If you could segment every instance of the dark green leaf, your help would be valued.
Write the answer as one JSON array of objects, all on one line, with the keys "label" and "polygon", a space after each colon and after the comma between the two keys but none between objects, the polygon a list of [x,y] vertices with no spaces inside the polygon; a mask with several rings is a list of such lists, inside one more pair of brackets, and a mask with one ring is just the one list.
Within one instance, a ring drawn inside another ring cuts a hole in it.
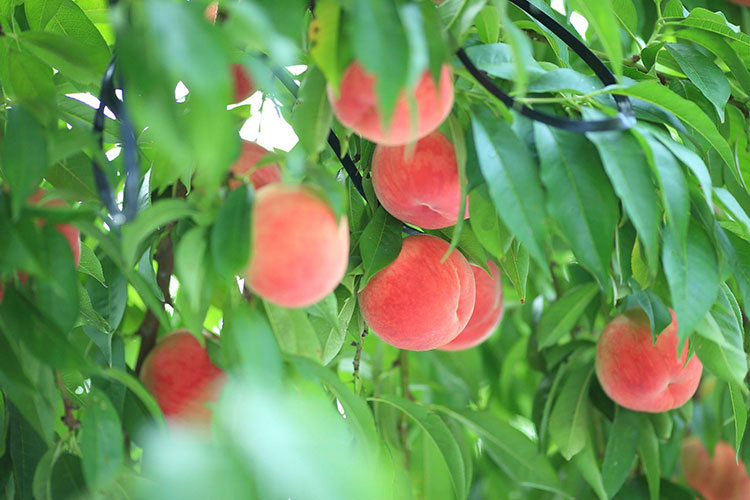
[{"label": "dark green leaf", "polygon": [[486,185],[481,185],[470,192],[471,219],[469,219],[470,225],[476,237],[491,256],[499,259],[503,257],[506,248],[509,243],[511,238],[507,231],[503,225],[492,202]]},{"label": "dark green leaf", "polygon": [[729,82],[720,68],[709,58],[690,45],[667,43],[666,48],[678,64],[683,73],[695,84],[714,106],[722,122],[724,121],[724,109],[729,98],[730,94]]},{"label": "dark green leaf", "polygon": [[573,460],[581,474],[594,491],[600,500],[607,500],[608,497],[603,483],[602,476],[596,458],[594,447],[590,440],[587,440],[581,452],[576,455]]},{"label": "dark green leaf", "polygon": [[618,76],[622,74],[622,64],[623,56],[622,45],[617,24],[617,20],[611,0],[601,0],[597,1],[585,0],[575,0],[571,2],[572,8],[579,12],[592,24],[595,31],[609,58],[609,62],[614,72]]},{"label": "dark green leaf", "polygon": [[616,410],[614,421],[611,428],[602,467],[602,479],[608,498],[612,498],[622,487],[635,460],[641,429],[646,419],[643,414],[631,411],[619,406]]},{"label": "dark green leaf", "polygon": [[277,384],[281,381],[281,353],[268,322],[260,312],[247,306],[247,304],[240,304],[226,314],[222,330],[221,345],[226,365],[229,371],[247,376],[249,380],[261,382],[266,386]]},{"label": "dark green leaf", "polygon": [[100,81],[108,61],[108,52],[102,51],[89,51],[90,47],[70,36],[46,31],[29,31],[21,33],[19,38],[28,51],[35,55],[40,59],[73,80],[86,84],[95,84]]},{"label": "dark green leaf", "polygon": [[747,423],[748,412],[743,393],[743,389],[747,389],[741,385],[731,381],[728,385],[730,394],[734,419],[735,445],[735,449],[739,452],[742,440],[746,429]]},{"label": "dark green leaf", "polygon": [[32,485],[34,472],[39,462],[46,451],[47,447],[44,442],[23,416],[19,412],[12,403],[9,407],[10,418],[9,427],[10,438],[9,447],[11,459],[13,463],[13,472],[16,488],[16,499],[21,500],[32,500]]},{"label": "dark green leaf", "polygon": [[252,192],[245,186],[240,186],[229,193],[216,218],[210,234],[210,247],[215,269],[227,279],[240,273],[247,263],[250,250],[251,230],[250,220],[253,200]]},{"label": "dark green leaf", "polygon": [[30,111],[34,113],[41,122],[46,124],[54,122],[56,106],[55,97],[55,89],[52,78],[53,74],[52,68],[42,62],[31,54],[19,52],[15,50],[8,50],[7,55],[7,60],[9,75],[8,81],[14,97]]},{"label": "dark green leaf", "polygon": [[197,212],[183,199],[164,199],[153,203],[149,208],[140,212],[137,218],[123,227],[122,232],[122,254],[125,261],[128,265],[134,265],[140,254],[138,250],[146,238],[159,228],[172,221],[193,216]]},{"label": "dark green leaf", "polygon": [[47,144],[42,126],[27,110],[20,106],[16,106],[8,111],[4,141],[2,145],[2,156],[3,176],[12,191],[12,205],[13,213],[17,213],[26,202],[27,198],[35,192],[45,173],[47,166]]},{"label": "dark green leaf", "polygon": [[547,347],[554,344],[572,329],[592,299],[597,295],[599,288],[593,283],[588,283],[576,287],[568,291],[554,303],[543,311],[542,315],[537,328],[539,348]]},{"label": "dark green leaf", "polygon": [[105,394],[97,389],[93,389],[89,396],[89,405],[85,410],[81,419],[81,435],[79,441],[82,454],[82,465],[83,475],[88,486],[94,489],[108,486],[119,474],[124,462],[124,446],[122,428],[118,414]]},{"label": "dark green leaf", "polygon": [[501,262],[501,266],[504,272],[512,282],[522,304],[523,304],[526,298],[526,288],[530,263],[529,256],[529,252],[518,241],[514,241],[510,246],[505,256]]},{"label": "dark green leaf", "polygon": [[299,90],[298,100],[294,108],[291,123],[302,147],[308,155],[315,155],[326,143],[332,121],[332,113],[326,90],[326,81],[322,72],[316,67],[310,67],[306,73]]},{"label": "dark green leaf", "polygon": [[80,272],[87,274],[95,279],[103,285],[105,284],[103,270],[100,262],[91,248],[82,243],[81,248],[80,260],[78,268]]},{"label": "dark green leaf", "polygon": [[382,206],[376,210],[374,215],[363,231],[359,242],[359,246],[365,272],[359,288],[363,289],[373,275],[387,266],[397,258],[400,252],[402,243],[401,232],[401,223],[386,212]]},{"label": "dark green leaf", "polygon": [[722,36],[708,31],[696,29],[689,29],[676,32],[678,38],[689,40],[699,44],[710,51],[717,57],[723,60],[732,72],[742,88],[746,93],[750,93],[750,72],[738,54]]},{"label": "dark green leaf", "polygon": [[550,415],[549,432],[552,440],[558,447],[562,455],[568,460],[583,450],[586,446],[590,424],[588,390],[593,371],[592,367],[579,367],[569,373],[567,378],[562,387]]},{"label": "dark green leaf", "polygon": [[272,304],[266,301],[264,303],[267,315],[279,346],[283,353],[304,356],[320,362],[322,354],[322,348],[319,340],[304,309],[287,309]]},{"label": "dark green leaf", "polygon": [[659,500],[659,495],[661,470],[659,450],[659,441],[653,425],[650,420],[645,419],[641,424],[638,448],[641,461],[646,477],[651,500]]}]

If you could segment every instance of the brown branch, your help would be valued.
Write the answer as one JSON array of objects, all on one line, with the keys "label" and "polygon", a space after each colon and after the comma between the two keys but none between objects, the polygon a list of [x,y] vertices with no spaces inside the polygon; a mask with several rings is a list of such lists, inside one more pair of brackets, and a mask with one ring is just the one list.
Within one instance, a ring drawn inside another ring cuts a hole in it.
[{"label": "brown branch", "polygon": [[360,364],[363,347],[363,343],[364,339],[368,332],[366,327],[362,333],[360,337],[360,341],[352,343],[357,347],[353,361],[353,384],[356,393],[357,391],[357,385],[358,381],[361,385],[361,380],[359,372],[360,368]]},{"label": "brown branch", "polygon": [[80,421],[73,415],[73,410],[77,409],[77,406],[73,405],[69,397],[67,389],[65,386],[62,374],[60,370],[55,370],[56,384],[61,393],[64,404],[64,414],[61,419],[68,429],[72,431],[81,427]]}]

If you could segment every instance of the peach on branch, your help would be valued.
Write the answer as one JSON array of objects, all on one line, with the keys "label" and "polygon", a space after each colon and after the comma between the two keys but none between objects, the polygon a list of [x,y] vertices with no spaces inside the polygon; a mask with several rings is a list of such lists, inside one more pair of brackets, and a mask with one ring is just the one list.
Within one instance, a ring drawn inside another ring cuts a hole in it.
[{"label": "peach on branch", "polygon": [[[281,171],[279,165],[275,163],[265,165],[256,168],[256,165],[270,152],[261,146],[253,142],[246,141],[242,141],[242,146],[239,158],[232,166],[231,171],[234,177],[243,177],[249,173],[249,178],[250,182],[256,190],[268,184],[281,181]],[[243,183],[238,179],[230,179],[229,186],[232,190]]]},{"label": "peach on branch", "polygon": [[698,438],[692,437],[684,440],[681,451],[681,460],[683,472],[688,485],[703,496],[707,500],[745,500],[750,499],[750,478],[744,463],[736,460],[735,450],[729,443],[722,441],[717,443],[711,456]]},{"label": "peach on branch", "polygon": [[[436,129],[450,113],[454,98],[451,66],[447,64],[442,65],[439,81],[437,83],[429,71],[425,70],[414,89],[403,92],[398,98],[388,123],[384,126],[376,94],[376,77],[365,70],[358,62],[354,61],[344,71],[338,92],[329,86],[328,90],[329,98],[334,113],[340,122],[362,136],[378,144],[397,145],[416,140],[425,136]],[[412,103],[416,104],[416,110],[412,110]],[[416,124],[412,121],[416,116]]]},{"label": "peach on branch", "polygon": [[413,235],[404,239],[401,251],[393,262],[373,276],[359,296],[360,307],[366,323],[384,341],[398,348],[419,351],[432,349],[443,346],[454,339],[468,323],[475,306],[476,287],[471,267],[460,251],[453,250],[444,262],[443,259],[450,247],[448,243],[432,235]]},{"label": "peach on branch", "polygon": [[[74,260],[76,266],[78,266],[80,259],[81,247],[79,230],[71,224],[61,223],[63,224],[56,224],[55,227],[67,240],[72,252]],[[40,188],[27,200],[31,204],[38,204],[46,194],[46,190]],[[55,207],[56,206],[66,206],[66,203],[60,199],[51,199],[44,202],[43,206]],[[37,223],[44,224],[41,220]]]},{"label": "peach on branch", "polygon": [[345,215],[338,219],[329,205],[313,191],[305,186],[274,183],[257,190],[252,217],[252,239],[250,260],[244,274],[249,288],[263,299],[284,307],[305,307],[319,301],[335,289],[345,274],[348,262],[349,242],[348,224]]},{"label": "peach on branch", "polygon": [[[461,203],[461,189],[458,168],[454,146],[442,133],[436,131],[417,141],[413,149],[407,146],[390,146],[378,145],[375,149],[372,161],[372,175],[373,187],[378,199],[387,211],[399,220],[427,229],[437,229],[451,226],[456,224]],[[469,217],[468,196],[465,200],[465,218]]]},{"label": "peach on branch", "polygon": [[667,411],[682,406],[696,393],[702,372],[702,364],[695,355],[688,361],[688,342],[681,346],[678,358],[677,322],[672,310],[672,322],[659,335],[653,344],[648,317],[642,309],[631,309],[613,319],[606,327],[598,340],[595,366],[598,379],[605,393],[618,404],[632,410],[657,413]]}]

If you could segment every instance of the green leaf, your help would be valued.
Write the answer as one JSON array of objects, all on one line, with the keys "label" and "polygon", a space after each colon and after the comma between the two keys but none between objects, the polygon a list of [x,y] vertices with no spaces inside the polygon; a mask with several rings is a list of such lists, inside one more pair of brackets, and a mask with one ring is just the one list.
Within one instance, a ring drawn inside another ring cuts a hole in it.
[{"label": "green leaf", "polygon": [[560,484],[556,472],[546,457],[538,452],[536,445],[524,434],[504,421],[489,413],[468,411],[455,412],[446,408],[439,408],[459,423],[473,431],[481,440],[492,460],[515,481],[524,486],[553,492],[568,496]]},{"label": "green leaf", "polygon": [[12,403],[9,407],[9,451],[13,466],[13,475],[15,480],[16,496],[17,500],[32,500],[32,486],[34,472],[39,462],[46,451],[47,447],[44,442],[24,417]]},{"label": "green leaf", "polygon": [[438,449],[443,461],[450,473],[454,492],[457,498],[466,498],[467,486],[465,482],[464,470],[465,466],[460,448],[449,428],[437,414],[418,404],[397,396],[388,395],[370,399],[377,403],[387,404],[398,409],[408,416],[423,430],[425,434]]},{"label": "green leaf", "polygon": [[92,277],[100,283],[100,284],[105,285],[104,276],[101,264],[94,252],[90,247],[82,243],[81,246],[80,260],[78,268],[79,271]]},{"label": "green leaf", "polygon": [[568,374],[568,378],[564,383],[550,415],[549,430],[551,439],[558,447],[567,461],[582,451],[586,446],[590,423],[588,392],[589,385],[593,372],[592,367],[580,367],[573,370]]},{"label": "green leaf", "polygon": [[88,280],[86,284],[86,289],[90,298],[94,310],[105,319],[112,329],[116,329],[119,325],[122,319],[127,304],[128,286],[128,281],[109,258],[102,259],[102,268],[104,279],[102,282]]},{"label": "green leaf", "polygon": [[78,5],[72,0],[62,0],[59,7],[45,27],[40,26],[48,31],[61,34],[84,46],[88,54],[85,56],[77,55],[74,57],[85,57],[92,61],[96,61],[98,65],[106,64],[112,54],[106,42],[97,28]]},{"label": "green leaf", "polygon": [[588,439],[581,452],[576,455],[573,460],[576,466],[579,470],[586,481],[592,488],[600,500],[607,500],[608,498],[603,482],[602,476],[596,460],[594,446]]},{"label": "green leaf", "polygon": [[360,238],[359,246],[365,272],[360,285],[360,290],[365,287],[374,274],[386,267],[397,258],[400,252],[402,243],[401,232],[401,223],[385,211],[382,206],[376,210],[374,215],[365,228]]},{"label": "green leaf", "polygon": [[611,0],[573,0],[569,3],[573,10],[580,12],[591,24],[605,50],[614,73],[618,77],[622,75],[622,66],[623,54],[621,41],[617,25],[617,20]]},{"label": "green leaf", "polygon": [[193,216],[197,212],[183,199],[165,199],[154,202],[151,206],[139,213],[138,217],[122,228],[122,254],[126,264],[130,266],[134,265],[140,254],[139,250],[145,239],[155,231],[169,222]]},{"label": "green leaf", "polygon": [[322,350],[318,337],[304,309],[286,309],[264,301],[265,309],[270,323],[282,352],[286,354],[292,354],[307,357],[321,362]]},{"label": "green leaf", "polygon": [[612,0],[612,9],[615,16],[616,16],[620,23],[628,32],[632,37],[637,32],[638,24],[638,13],[632,0]]},{"label": "green leaf", "polygon": [[338,63],[339,40],[341,7],[336,0],[318,0],[315,5],[315,18],[311,22],[310,36],[311,40],[310,54],[333,89],[338,90],[341,74],[341,70]]},{"label": "green leaf", "polygon": [[198,315],[203,308],[203,300],[205,288],[206,267],[204,263],[208,241],[205,228],[201,227],[194,227],[184,234],[176,246],[174,252],[174,269],[180,283],[180,292],[185,294],[193,313]]},{"label": "green leaf", "polygon": [[625,210],[636,229],[645,250],[647,260],[653,275],[658,267],[659,229],[660,216],[657,193],[651,175],[646,154],[637,139],[630,132],[607,132],[603,133],[590,133],[586,136],[597,146],[603,165],[615,191],[622,202]]},{"label": "green leaf", "polygon": [[21,106],[17,106],[10,109],[7,113],[5,136],[2,145],[2,170],[4,179],[8,184],[12,193],[12,212],[17,214],[26,201],[37,189],[43,177],[47,167],[47,144],[43,128],[35,118]]},{"label": "green leaf", "polygon": [[[53,185],[57,191],[64,193],[66,198],[71,199],[79,199],[83,201],[97,201],[99,200],[95,185],[92,169],[92,163],[90,158],[83,153],[79,152],[50,165],[45,175],[45,179]],[[57,144],[55,144],[50,152],[50,156],[57,155],[60,149],[56,150]],[[82,131],[81,127],[70,130],[78,132]],[[54,157],[49,159],[54,162]]]},{"label": "green leaf", "polygon": [[483,44],[490,44],[497,43],[500,33],[500,15],[496,5],[486,5],[475,19],[475,24],[478,35]]},{"label": "green leaf", "polygon": [[702,363],[718,377],[728,382],[744,385],[744,379],[748,371],[747,356],[743,349],[743,332],[742,321],[735,309],[736,301],[726,284],[721,284],[717,299],[710,311],[695,328],[697,335],[693,335],[692,339],[695,344],[695,351]]},{"label": "green leaf", "polygon": [[250,251],[251,231],[251,216],[253,200],[253,193],[244,185],[235,189],[229,193],[224,203],[219,210],[210,234],[210,247],[215,269],[223,276],[230,279],[241,272],[247,263]]},{"label": "green leaf", "polygon": [[[7,52],[7,62],[9,74],[8,80],[13,97],[30,111],[34,113],[41,122],[47,124],[53,123],[56,116],[55,88],[53,82],[53,69],[30,54],[19,52],[12,49]],[[8,90],[6,85],[4,90]]]},{"label": "green leaf", "polygon": [[648,134],[645,137],[647,143],[650,163],[659,183],[661,198],[667,214],[667,223],[671,227],[679,248],[686,248],[686,244],[690,214],[690,201],[687,181],[683,172],[673,154],[661,143]]},{"label": "green leaf", "polygon": [[302,147],[308,155],[314,155],[325,145],[331,126],[333,117],[326,90],[326,81],[322,72],[316,67],[311,67],[307,71],[299,89],[298,99],[293,110],[292,119],[292,125]]},{"label": "green leaf", "polygon": [[9,423],[9,416],[7,408],[6,398],[4,394],[0,390],[0,458],[5,454],[7,443],[7,434]]},{"label": "green leaf", "polygon": [[727,142],[711,120],[700,108],[697,104],[684,99],[669,89],[655,82],[647,81],[638,83],[629,87],[618,87],[612,92],[637,98],[662,108],[672,113],[702,136],[712,145],[740,183],[743,183],[733,154]]},{"label": "green leaf", "polygon": [[246,303],[242,303],[226,313],[221,334],[221,346],[226,366],[229,371],[246,376],[248,380],[256,381],[266,386],[280,384],[282,372],[282,360],[278,345],[268,322],[258,310],[249,307]]},{"label": "green leaf", "polygon": [[511,245],[501,263],[502,270],[512,282],[522,304],[526,301],[526,288],[530,263],[529,258],[529,252],[518,241],[514,241]]},{"label": "green leaf", "polygon": [[56,448],[49,448],[40,460],[34,472],[32,485],[33,497],[37,500],[52,500],[48,489],[51,477],[52,469],[57,452]]},{"label": "green leaf", "polygon": [[74,81],[93,85],[101,81],[102,75],[108,63],[108,53],[103,51],[89,51],[89,47],[72,37],[48,31],[26,31],[19,34],[19,39],[25,48],[40,59]]},{"label": "green leaf", "polygon": [[124,446],[122,428],[118,414],[104,392],[94,388],[89,395],[89,405],[85,410],[81,419],[81,432],[79,443],[82,454],[82,463],[83,475],[87,484],[92,490],[107,487],[119,474],[124,462]]},{"label": "green leaf", "polygon": [[[327,365],[336,357],[343,347],[346,337],[346,332],[356,307],[356,300],[354,296],[347,296],[339,312],[335,295],[331,293],[325,298],[312,306],[307,308],[309,312],[316,313],[318,317],[311,317],[310,320],[315,327],[322,347],[321,361],[323,365]],[[325,306],[330,303],[330,308]]]},{"label": "green leaf", "polygon": [[78,288],[79,304],[79,308],[80,314],[74,326],[81,326],[86,325],[92,327],[99,332],[101,332],[106,336],[108,345],[111,337],[112,328],[102,316],[94,310],[89,296],[85,288],[80,283]]},{"label": "green leaf", "polygon": [[44,274],[40,276],[37,285],[37,303],[46,316],[53,320],[63,333],[67,333],[73,326],[79,312],[78,279],[74,264],[71,248],[66,238],[52,224],[46,224],[42,229],[42,238],[45,243],[41,256]]},{"label": "green leaf", "polygon": [[56,13],[62,3],[62,0],[37,0],[33,1],[28,1],[23,3],[26,15],[26,18],[31,28],[35,30],[44,29],[50,20]]},{"label": "green leaf", "polygon": [[472,126],[475,142],[475,148],[482,173],[487,182],[490,195],[498,214],[505,224],[521,242],[545,273],[549,273],[544,251],[548,238],[548,232],[545,226],[544,195],[535,165],[526,147],[516,135],[506,122],[495,117],[488,108],[481,108],[472,118]]},{"label": "green leaf", "polygon": [[703,8],[698,7],[691,10],[689,16],[681,21],[674,23],[666,23],[666,25],[673,26],[684,26],[696,28],[721,35],[738,43],[741,47],[750,48],[750,35],[741,32],[739,28],[730,24],[726,19],[722,13],[717,13],[711,12]]},{"label": "green leaf", "polygon": [[715,187],[714,192],[721,204],[729,213],[732,217],[744,230],[745,239],[750,239],[750,218],[735,197],[731,193],[731,192],[724,188]]},{"label": "green leaf", "polygon": [[739,452],[742,440],[746,429],[747,423],[748,411],[745,402],[743,392],[744,387],[740,384],[733,382],[728,384],[734,418],[735,444],[735,448],[739,454]]},{"label": "green leaf", "polygon": [[678,246],[675,238],[669,226],[665,227],[664,236],[663,265],[672,298],[672,305],[677,319],[678,329],[678,337],[682,340],[687,338],[710,309],[718,292],[719,286],[718,264],[714,250],[705,232],[696,223],[691,223],[688,234],[686,255]]},{"label": "green leaf", "polygon": [[723,60],[735,77],[742,88],[746,93],[750,94],[750,72],[738,54],[722,36],[711,32],[697,29],[678,30],[675,34],[678,38],[688,40],[696,43],[707,49],[717,57]]},{"label": "green leaf", "polygon": [[537,325],[539,349],[553,345],[573,328],[588,305],[597,294],[599,289],[595,283],[587,283],[575,287],[568,291],[555,302],[544,310]]},{"label": "green leaf", "polygon": [[712,206],[712,184],[710,174],[707,167],[699,155],[684,145],[675,141],[668,135],[662,131],[654,128],[649,128],[650,133],[659,140],[664,145],[694,174],[698,181],[705,199],[708,206]]},{"label": "green leaf", "polygon": [[617,407],[613,424],[611,428],[602,466],[602,481],[608,497],[612,498],[620,489],[627,478],[635,459],[641,429],[644,424],[645,419],[643,414],[631,411],[621,407]]},{"label": "green leaf", "polygon": [[730,85],[722,70],[709,58],[690,45],[667,43],[666,48],[690,81],[698,87],[704,95],[714,105],[722,123],[724,120],[724,110],[730,95]]},{"label": "green leaf", "polygon": [[638,447],[640,457],[647,481],[651,500],[659,500],[659,495],[661,470],[659,450],[659,441],[652,422],[645,418],[641,423]]},{"label": "green leaf", "polygon": [[76,498],[76,495],[84,495],[87,493],[82,471],[82,461],[79,457],[69,453],[62,453],[57,459],[53,465],[51,473],[49,488],[52,500]]},{"label": "green leaf", "polygon": [[610,288],[609,275],[610,259],[614,245],[614,234],[618,219],[618,205],[612,188],[603,170],[596,150],[584,136],[558,130],[536,123],[534,128],[536,144],[540,159],[542,181],[548,191],[547,211],[556,222],[581,263],[593,273],[602,288],[606,290]]},{"label": "green leaf", "polygon": [[347,422],[352,424],[356,431],[359,442],[374,456],[380,446],[372,411],[365,402],[343,383],[335,373],[306,358],[293,356],[292,359],[296,366],[302,371],[311,373],[327,386],[344,408]]},{"label": "green leaf", "polygon": [[499,259],[503,257],[506,248],[510,242],[510,235],[503,225],[491,200],[486,184],[483,184],[472,190],[469,197],[470,199],[471,215],[469,222],[474,234],[485,249],[492,257]]}]

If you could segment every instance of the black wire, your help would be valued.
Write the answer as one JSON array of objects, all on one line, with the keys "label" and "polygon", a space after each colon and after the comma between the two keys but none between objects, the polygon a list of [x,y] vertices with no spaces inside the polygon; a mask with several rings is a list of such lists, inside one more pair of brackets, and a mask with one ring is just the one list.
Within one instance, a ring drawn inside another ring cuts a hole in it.
[{"label": "black wire", "polygon": [[[463,49],[458,49],[457,56],[472,75],[484,88],[510,108],[529,118],[551,126],[573,132],[580,133],[625,130],[634,126],[636,122],[629,97],[613,94],[619,111],[618,116],[601,120],[574,120],[540,112],[521,104],[500,88],[482,71],[475,66]],[[569,47],[589,66],[604,85],[612,85],[618,82],[609,69],[586,45],[558,22],[526,0],[509,0],[555,34]]]}]

